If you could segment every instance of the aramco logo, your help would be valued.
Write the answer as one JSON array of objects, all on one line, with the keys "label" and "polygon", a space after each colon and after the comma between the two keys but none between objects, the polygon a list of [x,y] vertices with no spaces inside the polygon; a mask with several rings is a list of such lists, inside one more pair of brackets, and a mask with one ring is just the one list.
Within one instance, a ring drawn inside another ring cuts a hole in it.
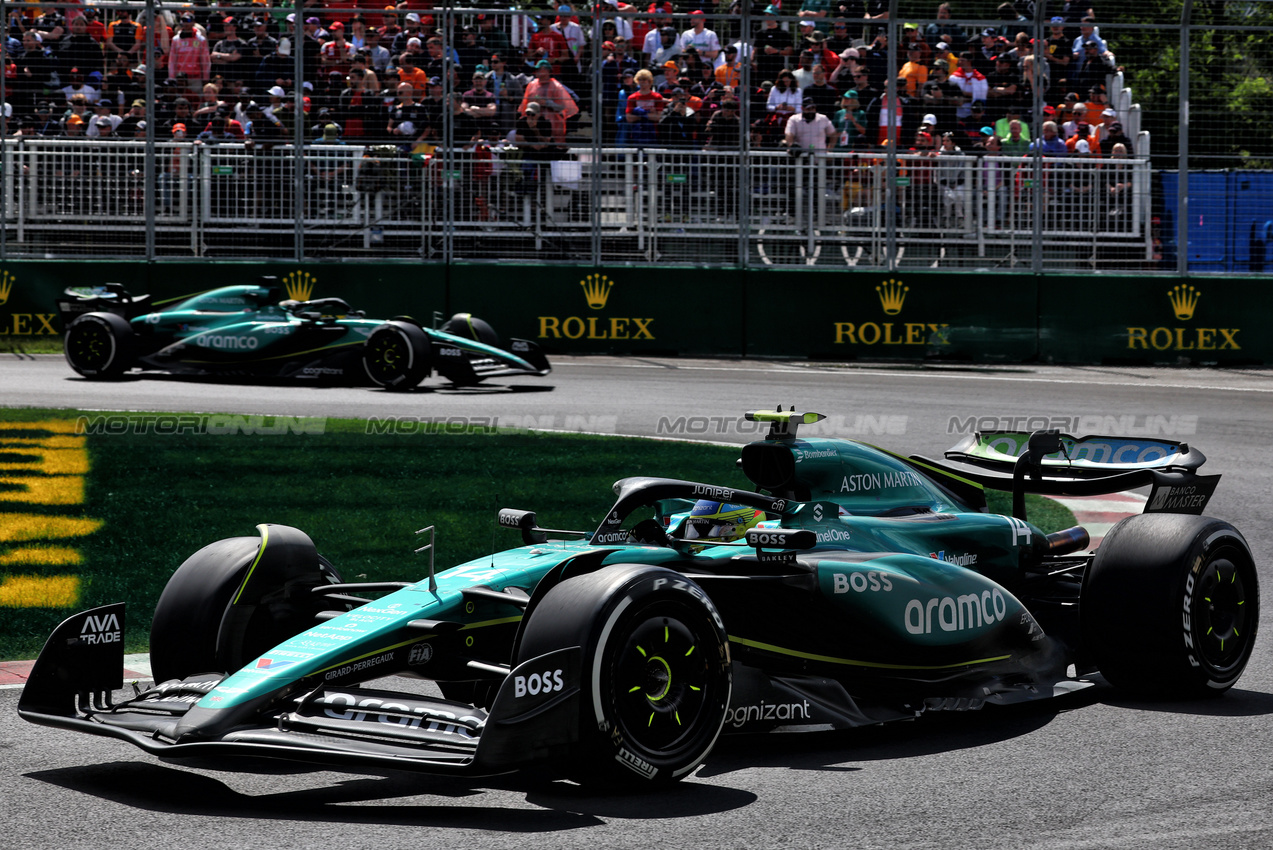
[{"label": "aramco logo", "polygon": [[[1127,327],[1127,349],[1186,352],[1193,351],[1241,350],[1241,346],[1236,339],[1240,328],[1160,326],[1156,327]],[[1195,316],[1202,294],[1193,285],[1179,284],[1167,291],[1166,296],[1175,318],[1181,322],[1191,321]]]},{"label": "aramco logo", "polygon": [[[916,322],[853,322],[841,321],[834,322],[835,344],[866,345],[949,346],[949,325],[942,323]],[[887,278],[874,288],[885,316],[896,316],[902,312],[910,287],[900,280]]]},{"label": "aramco logo", "polygon": [[[650,327],[654,319],[633,317],[567,316],[539,316],[539,339],[638,340],[651,340],[655,339]],[[603,274],[590,274],[579,282],[589,309],[596,311],[604,310],[616,283]]]},{"label": "aramco logo", "polygon": [[283,279],[289,299],[297,301],[307,301],[311,300],[316,280],[310,273],[300,270],[287,274]]}]

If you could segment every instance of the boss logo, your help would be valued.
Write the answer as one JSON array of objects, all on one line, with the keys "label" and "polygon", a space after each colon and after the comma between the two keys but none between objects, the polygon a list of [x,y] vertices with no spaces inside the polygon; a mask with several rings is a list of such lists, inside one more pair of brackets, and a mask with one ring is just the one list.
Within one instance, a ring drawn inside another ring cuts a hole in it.
[{"label": "boss logo", "polygon": [[529,351],[529,347],[528,342],[516,340],[512,342],[511,350],[514,352],[525,352]]},{"label": "boss logo", "polygon": [[759,532],[750,535],[752,545],[757,546],[780,546],[784,545],[786,539],[786,535],[779,533],[773,533]]},{"label": "boss logo", "polygon": [[528,695],[533,696],[564,690],[564,682],[561,669],[541,673],[534,673],[527,676],[514,676],[514,691],[515,697],[520,698]]},{"label": "boss logo", "polygon": [[460,349],[452,347],[440,347],[436,350],[439,356],[448,357],[461,357],[462,353]]}]

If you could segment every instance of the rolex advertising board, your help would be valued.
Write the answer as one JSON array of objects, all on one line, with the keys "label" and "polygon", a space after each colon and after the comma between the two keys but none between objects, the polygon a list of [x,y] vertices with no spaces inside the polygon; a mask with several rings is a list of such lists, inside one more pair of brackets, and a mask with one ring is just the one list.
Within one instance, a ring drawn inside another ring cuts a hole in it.
[{"label": "rolex advertising board", "polygon": [[1247,278],[1192,277],[1184,281],[1166,277],[1087,277],[1073,278],[1040,278],[1040,357],[1043,361],[1166,364],[1173,365],[1273,363],[1273,340],[1264,329],[1273,318],[1273,296],[1267,279]]},{"label": "rolex advertising board", "polygon": [[758,271],[748,275],[747,353],[753,355],[804,356],[830,360],[927,359],[1022,361],[1035,358],[1037,336],[1034,279],[1029,276],[1000,276],[894,272],[785,272]]}]

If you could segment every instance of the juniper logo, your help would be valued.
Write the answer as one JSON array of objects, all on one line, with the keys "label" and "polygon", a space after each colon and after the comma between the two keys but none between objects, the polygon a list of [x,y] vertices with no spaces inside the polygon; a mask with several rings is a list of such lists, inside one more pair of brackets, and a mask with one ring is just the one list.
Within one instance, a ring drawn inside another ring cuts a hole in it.
[{"label": "juniper logo", "polygon": [[7,271],[0,273],[0,305],[5,304],[11,294],[15,278]]},{"label": "juniper logo", "polygon": [[283,278],[289,300],[306,301],[311,300],[316,280],[313,275],[300,269],[287,275]]},{"label": "juniper logo", "polygon": [[614,284],[606,275],[600,274],[589,275],[580,282],[590,309],[599,310],[604,308]]},{"label": "juniper logo", "polygon": [[1192,319],[1194,313],[1201,295],[1194,286],[1181,284],[1173,287],[1167,294],[1177,320],[1186,321]]},{"label": "juniper logo", "polygon": [[900,281],[893,279],[888,279],[876,288],[884,313],[888,315],[899,315],[902,309],[909,287]]}]

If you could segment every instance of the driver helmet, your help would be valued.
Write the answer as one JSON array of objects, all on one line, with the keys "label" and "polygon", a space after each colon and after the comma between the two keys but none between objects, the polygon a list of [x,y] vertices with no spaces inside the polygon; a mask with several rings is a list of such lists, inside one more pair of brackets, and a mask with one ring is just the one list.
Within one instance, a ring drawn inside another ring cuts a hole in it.
[{"label": "driver helmet", "polygon": [[699,500],[679,528],[679,535],[682,539],[716,543],[724,543],[741,539],[749,529],[758,525],[765,517],[764,512],[744,505],[724,503],[715,501]]}]

